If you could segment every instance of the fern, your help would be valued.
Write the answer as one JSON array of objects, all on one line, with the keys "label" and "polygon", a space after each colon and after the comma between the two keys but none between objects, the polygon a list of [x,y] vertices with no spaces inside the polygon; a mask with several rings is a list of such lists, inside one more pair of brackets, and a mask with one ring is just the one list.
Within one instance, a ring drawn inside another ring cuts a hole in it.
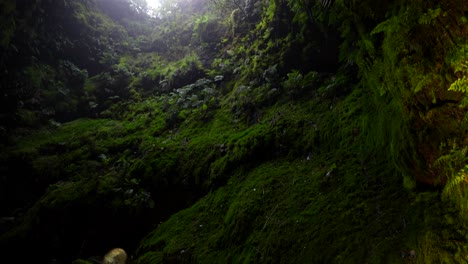
[{"label": "fern", "polygon": [[430,9],[419,18],[418,23],[424,25],[434,25],[437,18],[441,13],[441,9],[439,8],[435,9]]},{"label": "fern", "polygon": [[[452,150],[447,154],[440,157],[433,165],[440,168],[442,173],[446,175],[447,181],[442,191],[442,198],[446,201],[453,203],[458,210],[459,210],[462,217],[468,217],[468,194],[465,189],[468,185],[468,160],[467,156],[468,150],[468,145],[462,148],[457,145],[456,142],[452,142]],[[450,146],[450,141],[445,144],[441,145],[444,149],[446,146]]]},{"label": "fern", "polygon": [[397,16],[395,16],[379,24],[372,30],[371,35],[372,35],[384,32],[386,33],[390,33],[399,32],[401,24],[400,23],[401,19]]},{"label": "fern", "polygon": [[426,85],[431,84],[432,80],[433,80],[432,75],[416,75],[415,73],[415,79],[419,77],[422,79],[417,83],[417,84],[414,89],[415,94],[416,93],[421,91]]},{"label": "fern", "polygon": [[466,218],[468,211],[468,197],[466,192],[466,188],[468,184],[468,165],[465,165],[465,167],[452,177],[449,180],[446,184],[442,192],[442,198],[449,201],[453,202],[460,212],[461,216]]},{"label": "fern", "polygon": [[296,88],[300,86],[303,78],[302,74],[297,70],[292,70],[293,71],[287,74],[288,79],[283,82],[283,86],[288,89],[292,89]]},{"label": "fern", "polygon": [[449,90],[454,91],[462,92],[464,93],[468,93],[468,79],[466,76],[462,76],[464,77],[458,79],[453,83],[450,86]]},{"label": "fern", "polygon": [[467,165],[459,172],[448,181],[445,186],[443,190],[443,195],[449,195],[458,187],[464,183],[468,183],[468,177],[466,172],[468,169],[468,165]]},{"label": "fern", "polygon": [[466,93],[468,92],[468,76],[467,78],[468,72],[468,44],[466,44],[451,52],[447,59],[451,65],[454,71],[454,73],[458,73],[462,75],[462,77],[457,79],[456,81],[451,84],[449,90],[461,92]]},{"label": "fern", "polygon": [[308,19],[306,11],[305,13],[306,8],[303,1],[288,0],[288,5],[291,11],[294,12],[293,22],[300,24],[307,24],[307,19]]},{"label": "fern", "polygon": [[455,141],[450,143],[451,142],[441,144],[441,151],[445,147],[451,145],[451,149],[449,153],[440,157],[434,162],[434,166],[437,166],[449,172],[449,174],[453,174],[461,168],[468,160],[466,156],[468,150],[468,146],[460,148]]}]

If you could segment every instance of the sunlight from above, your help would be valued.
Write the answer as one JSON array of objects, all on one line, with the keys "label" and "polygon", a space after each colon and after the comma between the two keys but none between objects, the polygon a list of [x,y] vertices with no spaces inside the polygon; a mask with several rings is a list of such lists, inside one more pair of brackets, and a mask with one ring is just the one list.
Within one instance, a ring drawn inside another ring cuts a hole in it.
[{"label": "sunlight from above", "polygon": [[146,1],[148,5],[148,7],[152,8],[156,8],[160,6],[160,0],[146,0]]}]

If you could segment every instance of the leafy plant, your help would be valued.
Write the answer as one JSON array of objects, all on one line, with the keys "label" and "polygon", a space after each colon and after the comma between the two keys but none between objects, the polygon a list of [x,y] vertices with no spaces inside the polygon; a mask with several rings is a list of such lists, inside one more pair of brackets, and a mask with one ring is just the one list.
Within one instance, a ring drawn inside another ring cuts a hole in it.
[{"label": "leafy plant", "polygon": [[315,85],[317,84],[318,78],[318,73],[314,71],[312,71],[306,74],[307,75],[303,75],[297,70],[293,70],[293,71],[287,74],[287,78],[283,83],[283,85],[287,92],[293,96],[293,97],[297,96],[306,89],[310,89]]},{"label": "leafy plant", "polygon": [[436,22],[437,16],[438,18],[441,13],[441,8],[438,8],[434,9],[430,9],[420,17],[418,21],[420,24],[429,25],[429,24],[434,25]]},{"label": "leafy plant", "polygon": [[468,44],[466,44],[461,47],[453,52],[448,58],[449,62],[454,69],[454,73],[461,77],[456,80],[450,86],[449,90],[463,92],[468,94]]},{"label": "leafy plant", "polygon": [[215,10],[217,10],[222,14],[226,14],[230,13],[234,10],[237,9],[242,13],[245,18],[247,18],[247,14],[244,8],[245,6],[245,1],[241,0],[210,0],[210,3],[214,6]]},{"label": "leafy plant", "polygon": [[468,93],[468,78],[467,76],[463,76],[463,77],[458,79],[453,83],[450,86],[449,90],[453,91],[457,91],[465,93]]},{"label": "leafy plant", "polygon": [[466,189],[468,186],[468,165],[465,165],[461,170],[452,176],[446,184],[442,192],[442,196],[445,200],[452,201],[460,211],[460,215],[464,219],[468,219],[468,193]]}]

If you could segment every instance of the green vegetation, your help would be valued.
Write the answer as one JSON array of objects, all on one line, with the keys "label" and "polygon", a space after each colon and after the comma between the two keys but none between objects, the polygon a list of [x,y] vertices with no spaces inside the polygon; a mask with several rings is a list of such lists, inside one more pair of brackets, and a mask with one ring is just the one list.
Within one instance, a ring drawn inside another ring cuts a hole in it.
[{"label": "green vegetation", "polygon": [[243,1],[165,0],[151,18],[143,1],[118,0],[111,7],[108,0],[36,2],[29,7],[2,2],[1,66],[7,69],[1,81],[4,94],[1,100],[0,203],[5,212],[0,215],[0,246],[19,262],[93,263],[112,247],[126,248],[131,263],[468,263],[468,211],[467,204],[468,164],[467,67],[468,4],[461,0],[427,1],[333,1],[328,6],[322,1],[287,0]]}]

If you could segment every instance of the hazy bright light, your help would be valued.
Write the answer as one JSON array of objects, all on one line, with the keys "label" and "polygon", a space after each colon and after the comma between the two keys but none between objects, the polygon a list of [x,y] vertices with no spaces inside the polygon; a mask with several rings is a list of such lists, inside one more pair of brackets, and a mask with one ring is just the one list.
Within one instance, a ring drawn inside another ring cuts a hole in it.
[{"label": "hazy bright light", "polygon": [[160,0],[146,0],[147,3],[149,7],[154,8],[156,8],[160,6]]}]

